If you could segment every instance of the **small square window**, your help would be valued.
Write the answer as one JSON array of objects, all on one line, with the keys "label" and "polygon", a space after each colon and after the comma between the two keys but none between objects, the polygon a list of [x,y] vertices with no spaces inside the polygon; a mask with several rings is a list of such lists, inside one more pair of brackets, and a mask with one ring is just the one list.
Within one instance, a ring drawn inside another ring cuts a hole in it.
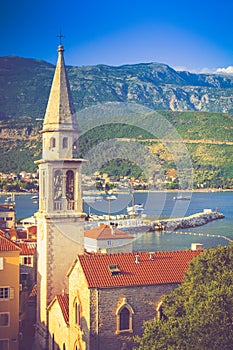
[{"label": "small square window", "polygon": [[9,299],[10,295],[10,288],[8,287],[0,287],[0,299]]},{"label": "small square window", "polygon": [[9,313],[0,313],[0,327],[7,326],[9,326]]},{"label": "small square window", "polygon": [[24,265],[30,265],[31,263],[31,257],[24,257]]},{"label": "small square window", "polygon": [[9,350],[9,339],[3,339],[1,340],[0,341],[0,350]]}]

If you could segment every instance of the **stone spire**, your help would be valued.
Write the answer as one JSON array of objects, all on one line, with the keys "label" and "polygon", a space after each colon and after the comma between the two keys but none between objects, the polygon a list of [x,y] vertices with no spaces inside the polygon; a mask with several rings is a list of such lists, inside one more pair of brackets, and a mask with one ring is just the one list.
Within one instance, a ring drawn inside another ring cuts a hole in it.
[{"label": "stone spire", "polygon": [[58,58],[55,72],[51,89],[46,111],[44,121],[43,128],[42,132],[51,131],[75,130],[78,131],[78,126],[75,109],[71,94],[70,87],[65,67],[64,58],[63,56],[64,48],[61,44],[58,47]]}]

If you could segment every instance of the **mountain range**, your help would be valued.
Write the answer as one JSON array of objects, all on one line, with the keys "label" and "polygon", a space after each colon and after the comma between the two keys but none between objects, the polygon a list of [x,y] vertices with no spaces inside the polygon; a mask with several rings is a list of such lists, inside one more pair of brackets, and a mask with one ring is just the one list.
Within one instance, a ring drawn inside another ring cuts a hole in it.
[{"label": "mountain range", "polygon": [[[196,74],[176,71],[167,65],[158,63],[143,63],[134,65],[112,66],[103,65],[89,66],[67,66],[67,71],[77,112],[88,107],[107,102],[123,102],[140,104],[153,110],[194,111],[201,111],[233,113],[233,75]],[[55,66],[44,61],[13,56],[0,57],[0,120],[8,120],[15,117],[28,116],[35,118],[43,118],[54,72]]]},{"label": "mountain range", "polygon": [[[136,140],[154,154],[164,172],[176,167],[174,155],[168,152],[166,142],[177,137],[185,142],[194,172],[194,187],[198,188],[201,183],[204,187],[233,188],[233,84],[233,77],[225,75],[195,74],[184,72],[178,72],[166,65],[157,63],[144,63],[117,67],[102,65],[86,67],[66,67],[76,108],[78,121],[81,132],[80,141],[80,156],[86,158],[87,153],[94,151],[95,159],[103,166],[101,171],[116,175],[120,168],[123,175],[128,174],[133,164],[115,162],[104,165],[102,159],[95,154],[99,143],[106,142],[102,145],[108,148],[108,140],[121,139],[122,143]],[[40,132],[54,72],[55,66],[47,62],[17,57],[0,57],[0,151],[1,155],[0,172],[36,171],[35,161],[41,157],[41,136]],[[134,147],[128,154],[129,159],[135,159]]]}]

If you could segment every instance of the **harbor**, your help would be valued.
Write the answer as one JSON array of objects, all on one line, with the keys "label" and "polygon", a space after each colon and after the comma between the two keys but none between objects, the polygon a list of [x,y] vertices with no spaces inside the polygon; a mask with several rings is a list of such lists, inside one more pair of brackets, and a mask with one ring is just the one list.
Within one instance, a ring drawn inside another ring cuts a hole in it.
[{"label": "harbor", "polygon": [[[191,244],[197,240],[204,244],[205,248],[229,244],[229,240],[233,239],[232,226],[233,228],[233,192],[213,192],[192,193],[191,201],[185,200],[174,201],[174,193],[148,192],[135,192],[135,204],[143,204],[145,217],[125,218],[124,219],[112,220],[117,217],[127,215],[126,208],[132,206],[130,201],[131,197],[119,193],[116,200],[111,200],[110,215],[110,221],[118,222],[119,228],[129,233],[134,232],[135,238],[133,245],[134,251],[144,251],[177,250],[190,248]],[[38,203],[33,203],[32,195],[28,194],[15,194],[15,199],[16,217],[18,221],[33,216],[38,209]],[[216,213],[216,207],[218,207],[217,214],[223,213],[224,219],[215,220],[209,221],[201,226],[193,226],[192,220],[187,228],[187,218],[194,216],[196,222],[201,220],[201,218],[195,218],[198,212],[203,214],[202,221],[205,217],[204,209],[213,207],[212,211]],[[87,215],[90,208],[92,215],[101,216],[106,215],[108,220],[108,200],[84,203],[84,211]],[[169,225],[176,223],[181,219],[178,218],[182,218],[183,228],[177,228],[171,231],[167,225],[165,230],[158,230],[150,226],[163,222],[169,223]],[[85,221],[85,230],[97,225],[99,222],[103,222],[103,220],[100,220],[91,222]],[[5,204],[5,199],[10,195],[0,195],[0,202]],[[179,234],[176,232],[191,232],[188,234]]]}]

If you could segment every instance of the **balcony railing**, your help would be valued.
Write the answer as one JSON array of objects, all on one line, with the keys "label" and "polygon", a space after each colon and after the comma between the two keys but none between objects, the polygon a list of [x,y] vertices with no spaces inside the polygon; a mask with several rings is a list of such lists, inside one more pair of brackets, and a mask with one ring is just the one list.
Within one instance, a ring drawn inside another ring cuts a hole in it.
[{"label": "balcony railing", "polygon": [[70,200],[68,201],[67,202],[67,210],[74,210],[75,208],[75,201],[74,200]]},{"label": "balcony railing", "polygon": [[63,208],[66,210],[70,211],[75,209],[75,201],[73,200],[68,200],[70,201],[65,200],[64,206],[62,201],[54,201],[54,209],[55,211],[59,211],[63,210]]},{"label": "balcony railing", "polygon": [[54,201],[54,210],[58,211],[62,210],[62,201]]}]

